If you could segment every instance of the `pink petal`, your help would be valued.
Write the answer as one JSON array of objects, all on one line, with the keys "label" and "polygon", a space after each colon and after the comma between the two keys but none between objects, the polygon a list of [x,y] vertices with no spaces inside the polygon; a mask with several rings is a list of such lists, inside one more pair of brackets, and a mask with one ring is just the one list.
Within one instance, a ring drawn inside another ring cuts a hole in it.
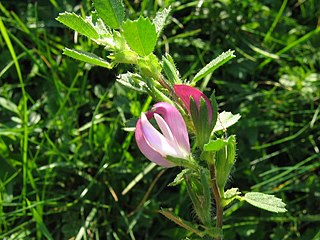
[{"label": "pink petal", "polygon": [[145,114],[143,112],[141,115],[141,121],[143,134],[146,140],[152,148],[165,157],[165,156],[169,155],[173,156],[177,156],[177,152],[175,148],[148,120]]},{"label": "pink petal", "polygon": [[168,103],[164,102],[160,102],[160,103],[155,104],[152,110],[156,113],[160,114],[163,118],[169,127],[173,135],[173,136],[181,149],[185,154],[183,155],[187,155],[190,154],[190,147],[187,129],[186,125],[182,116],[178,110],[172,105]]},{"label": "pink petal", "polygon": [[191,96],[194,100],[199,110],[200,108],[200,101],[201,97],[205,100],[208,110],[208,118],[211,123],[213,112],[213,111],[210,100],[209,101],[208,97],[199,90],[196,88],[183,84],[175,84],[174,86],[174,90],[176,94],[182,101],[186,107],[190,114],[190,98]]},{"label": "pink petal", "polygon": [[166,160],[164,157],[151,147],[145,138],[143,132],[142,126],[141,119],[139,119],[136,125],[135,138],[138,146],[140,150],[144,155],[147,158],[153,162],[161,166],[166,167],[171,167],[175,166],[174,164]]}]

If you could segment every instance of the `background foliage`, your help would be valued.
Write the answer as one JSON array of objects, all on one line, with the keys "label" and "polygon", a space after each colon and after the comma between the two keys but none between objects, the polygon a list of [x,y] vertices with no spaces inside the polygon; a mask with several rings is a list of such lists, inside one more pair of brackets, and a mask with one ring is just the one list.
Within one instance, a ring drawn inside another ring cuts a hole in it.
[{"label": "background foliage", "polygon": [[[151,103],[150,99],[115,83],[116,74],[126,71],[122,65],[114,71],[81,63],[61,55],[64,46],[93,52],[100,56],[106,56],[104,50],[95,44],[65,28],[55,20],[59,12],[72,11],[84,16],[92,9],[90,0],[51,0],[42,1],[0,1],[1,22],[0,100],[0,239],[191,239],[195,238],[158,213],[159,207],[167,207],[187,219],[195,218],[184,186],[166,187],[180,170],[156,168],[148,172],[149,161],[144,158],[135,145],[133,135],[123,130],[125,123],[133,117],[138,117]],[[288,213],[275,215],[246,205],[239,209],[239,204],[235,204],[226,210],[225,225],[225,239],[320,239],[320,194],[319,190],[320,154],[319,99],[320,95],[319,4],[318,0],[298,1],[257,1],[253,0],[233,1],[124,1],[127,17],[154,16],[156,11],[172,4],[173,13],[155,50],[159,56],[167,51],[174,57],[177,67],[184,79],[189,79],[210,60],[229,49],[235,49],[237,57],[201,82],[200,88],[209,94],[215,89],[220,109],[240,113],[243,117],[232,130],[238,137],[238,154],[236,167],[229,185],[243,190],[260,191],[281,197],[287,204]],[[132,182],[137,176],[141,178],[139,182]]]}]

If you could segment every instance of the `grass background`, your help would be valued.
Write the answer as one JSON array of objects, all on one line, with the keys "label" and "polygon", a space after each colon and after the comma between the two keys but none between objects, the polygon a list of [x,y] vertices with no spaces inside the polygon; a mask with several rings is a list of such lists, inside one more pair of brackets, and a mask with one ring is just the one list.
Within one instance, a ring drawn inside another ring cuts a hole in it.
[{"label": "grass background", "polygon": [[[0,5],[1,27],[0,44],[1,50],[0,69],[0,239],[196,239],[187,232],[157,213],[160,207],[170,208],[185,219],[196,220],[184,186],[166,187],[180,170],[155,168],[143,176],[150,163],[137,149],[132,133],[125,132],[122,128],[127,120],[138,116],[152,104],[151,99],[123,87],[115,82],[116,75],[132,66],[119,66],[113,71],[85,64],[61,55],[64,46],[94,52],[100,56],[108,55],[102,48],[65,28],[55,20],[59,12],[72,11],[84,16],[92,10],[90,0],[10,1],[1,0]],[[236,50],[236,58],[202,81],[199,87],[208,94],[215,89],[220,109],[242,114],[242,119],[230,130],[238,136],[238,159],[229,186],[238,187],[243,191],[260,191],[281,197],[287,204],[288,213],[282,214],[272,214],[249,206],[236,203],[225,211],[225,239],[320,239],[320,185],[319,181],[320,165],[320,134],[319,117],[320,77],[319,0],[295,1],[258,1],[254,0],[232,1],[143,1],[124,1],[128,17],[133,19],[142,14],[153,17],[158,9],[173,4],[173,11],[156,49],[156,55],[161,56],[166,50],[172,55],[183,78],[188,79],[212,59],[228,49]],[[136,176],[142,179],[122,194]]]}]

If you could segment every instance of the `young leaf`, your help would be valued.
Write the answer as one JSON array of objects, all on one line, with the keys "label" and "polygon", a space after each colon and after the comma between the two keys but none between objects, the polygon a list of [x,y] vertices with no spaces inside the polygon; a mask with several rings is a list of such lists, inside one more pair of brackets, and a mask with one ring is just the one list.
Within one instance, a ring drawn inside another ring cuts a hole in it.
[{"label": "young leaf", "polygon": [[235,57],[234,52],[235,51],[229,50],[226,52],[224,52],[214,59],[198,72],[191,82],[194,84],[206,76],[214,71],[221,66],[227,62],[231,59]]},{"label": "young leaf", "polygon": [[125,10],[121,0],[93,0],[94,6],[99,16],[110,28],[115,29],[120,29],[125,16]]},{"label": "young leaf", "polygon": [[60,13],[58,17],[55,19],[58,21],[77,32],[91,39],[98,39],[99,35],[88,19],[85,19],[80,16],[79,16],[74,13],[64,12],[65,13]]},{"label": "young leaf", "polygon": [[141,56],[146,56],[150,54],[153,50],[156,44],[157,36],[155,25],[151,23],[150,19],[148,18],[139,17],[139,19],[134,21],[128,20],[123,23],[123,34],[128,44],[132,50],[136,52]]},{"label": "young leaf", "polygon": [[153,24],[154,24],[156,28],[157,38],[160,35],[165,25],[165,23],[171,11],[171,6],[168,7],[170,8],[165,8],[161,11],[159,11],[156,13],[156,17],[153,20]]},{"label": "young leaf", "polygon": [[227,112],[223,111],[224,112],[219,113],[218,120],[213,130],[214,132],[217,131],[225,129],[233,125],[238,122],[238,121],[241,117],[240,114],[233,115],[231,112]]},{"label": "young leaf", "polygon": [[223,202],[221,203],[223,207],[227,206],[228,205],[237,198],[237,196],[241,194],[241,193],[238,188],[233,188],[226,190],[224,194],[224,196],[221,201]]},{"label": "young leaf", "polygon": [[241,197],[241,199],[256,207],[272,212],[278,213],[282,213],[287,211],[285,208],[286,204],[282,202],[282,200],[278,198],[273,195],[270,195],[258,192],[247,192],[244,197]]},{"label": "young leaf", "polygon": [[113,66],[112,64],[92,53],[90,53],[83,51],[65,48],[63,51],[63,55],[64,54],[75,59],[86,62],[90,64],[99,66],[111,69]]},{"label": "young leaf", "polygon": [[228,141],[227,141],[223,139],[215,139],[217,140],[212,140],[208,143],[204,145],[204,151],[218,151],[224,147],[228,144]]}]

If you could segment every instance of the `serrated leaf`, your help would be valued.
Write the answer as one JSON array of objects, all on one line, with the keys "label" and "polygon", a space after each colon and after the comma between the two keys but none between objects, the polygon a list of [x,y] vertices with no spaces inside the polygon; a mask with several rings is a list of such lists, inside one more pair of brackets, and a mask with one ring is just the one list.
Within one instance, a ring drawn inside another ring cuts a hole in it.
[{"label": "serrated leaf", "polygon": [[78,60],[83,61],[90,64],[99,66],[104,67],[110,69],[114,66],[113,65],[102,58],[101,58],[96,55],[95,54],[83,51],[65,48],[63,51],[63,54]]},{"label": "serrated leaf", "polygon": [[207,151],[218,151],[227,145],[228,141],[227,141],[223,139],[215,139],[217,140],[212,140],[208,143],[204,145],[204,150]]},{"label": "serrated leaf", "polygon": [[192,232],[201,237],[202,237],[206,234],[204,232],[200,231],[197,227],[197,225],[191,223],[185,220],[181,219],[181,218],[170,211],[163,209],[159,210],[159,214],[160,213],[175,223],[181,227],[182,227],[187,230]]},{"label": "serrated leaf", "polygon": [[168,7],[170,8],[165,8],[161,11],[159,11],[156,13],[156,17],[153,19],[153,23],[155,26],[157,34],[157,38],[160,35],[165,25],[165,23],[171,11],[171,6]]},{"label": "serrated leaf", "polygon": [[153,50],[156,44],[157,36],[155,25],[151,23],[150,19],[148,18],[139,17],[139,19],[134,21],[128,20],[123,23],[123,34],[127,42],[127,43],[133,51],[137,52],[140,56],[146,56],[150,54]]},{"label": "serrated leaf", "polygon": [[250,204],[254,206],[271,212],[282,213],[287,211],[285,208],[286,204],[282,202],[283,201],[279,198],[275,197],[274,195],[270,195],[258,192],[250,192],[245,194],[245,196],[241,198]]},{"label": "serrated leaf", "polygon": [[73,13],[64,12],[66,13],[60,13],[56,20],[60,22],[68,27],[89,38],[96,42],[98,44],[108,46],[109,48],[113,48],[114,46],[113,37],[109,30],[106,27],[103,22],[101,18],[94,17],[94,22],[92,16],[88,16],[84,18]]},{"label": "serrated leaf", "polygon": [[88,20],[83,18],[82,17],[75,14],[75,13],[63,12],[65,13],[60,13],[58,17],[55,19],[57,20],[68,27],[89,38],[93,39],[97,39],[99,38],[99,34]]},{"label": "serrated leaf", "polygon": [[120,29],[125,16],[124,5],[123,7],[122,1],[118,0],[93,0],[94,6],[100,18],[104,21],[106,25],[113,29]]},{"label": "serrated leaf", "polygon": [[231,112],[227,112],[223,111],[224,112],[219,113],[218,119],[215,126],[213,130],[214,132],[217,131],[221,130],[226,129],[231,126],[238,122],[238,121],[241,117],[240,114],[235,114],[234,116]]},{"label": "serrated leaf", "polygon": [[227,62],[231,59],[235,57],[234,52],[235,51],[229,50],[226,52],[224,52],[214,59],[198,72],[195,76],[191,82],[192,82],[193,85],[203,78],[214,71],[221,66]]}]

